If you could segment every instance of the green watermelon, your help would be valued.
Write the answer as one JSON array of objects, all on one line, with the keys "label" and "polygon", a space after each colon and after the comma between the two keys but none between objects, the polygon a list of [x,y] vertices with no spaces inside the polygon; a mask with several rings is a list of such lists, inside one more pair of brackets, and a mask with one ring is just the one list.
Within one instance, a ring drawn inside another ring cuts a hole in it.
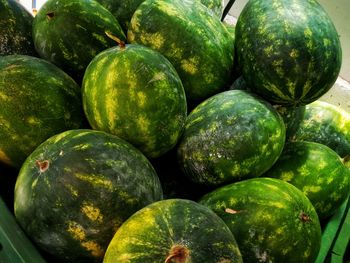
[{"label": "green watermelon", "polygon": [[33,17],[21,4],[16,1],[12,0],[0,0],[0,56],[16,54],[29,55],[36,55],[36,54],[32,38],[32,29]]},{"label": "green watermelon", "polygon": [[228,226],[234,235],[242,255],[244,262],[254,263],[255,262],[270,262],[301,263],[308,262],[313,263],[317,256],[320,248],[321,238],[321,229],[319,220],[316,212],[311,203],[301,191],[292,185],[281,180],[272,178],[253,178],[221,187],[205,195],[200,201],[200,203],[207,206],[220,216]]},{"label": "green watermelon", "polygon": [[90,130],[70,130],[51,137],[37,148],[26,160],[21,169],[17,179],[15,189],[14,210],[17,220],[25,231],[40,248],[64,262],[101,262],[106,249],[115,232],[128,217],[143,207],[162,198],[162,190],[155,170],[142,153],[120,138],[103,132]]},{"label": "green watermelon", "polygon": [[48,0],[40,9],[34,20],[33,27],[33,36],[35,47],[41,57],[55,64],[79,80],[81,79],[87,66],[96,55],[103,50],[116,45],[115,38],[125,41],[125,36],[116,18],[107,10],[97,2],[93,0]]},{"label": "green watermelon", "polygon": [[299,128],[300,125],[303,120],[305,112],[306,106],[289,106],[275,105],[275,107],[278,112],[282,117],[284,121],[286,128],[286,139],[291,139],[291,138]]},{"label": "green watermelon", "polygon": [[83,124],[84,117],[81,102],[81,98],[80,87],[66,74],[58,68],[45,60],[23,55],[10,55],[0,58],[0,103],[1,107],[0,118],[0,161],[16,168],[20,168],[25,159],[37,146],[48,138],[56,134],[66,130],[80,128]]},{"label": "green watermelon", "polygon": [[213,15],[208,8],[207,8],[198,1],[188,0],[145,0],[137,9],[132,17],[127,35],[129,43],[138,43],[149,47],[161,53],[173,64],[183,83],[188,100],[202,100],[223,90],[230,84],[233,67],[234,45],[231,35],[219,18]]},{"label": "green watermelon", "polygon": [[285,140],[285,127],[282,119],[272,106],[263,100],[245,91],[239,90],[230,90],[216,95],[203,102],[190,113],[187,119],[184,133],[178,147],[178,158],[180,165],[189,178],[195,182],[210,185],[216,185],[259,176],[270,168],[278,158],[283,148]]},{"label": "green watermelon", "polygon": [[[127,32],[132,16],[138,7],[144,0],[96,0],[113,14],[117,19],[125,32]],[[223,1],[219,0],[201,0],[200,2],[210,9],[213,13],[219,17],[221,17],[223,9]]]},{"label": "green watermelon", "polygon": [[299,141],[301,142],[291,142],[286,145],[280,157],[272,168],[264,174],[264,176],[277,178],[292,184],[302,191],[309,199],[315,208],[318,215],[321,220],[327,218],[335,212],[350,194],[350,169],[344,165],[342,160],[337,153],[325,145],[313,142]]},{"label": "green watermelon", "polygon": [[126,140],[142,151],[146,156],[154,158],[163,154],[175,146],[183,130],[187,113],[187,107],[185,93],[180,79],[176,71],[167,59],[159,53],[149,48],[135,44],[112,48],[100,53],[89,65],[84,76],[82,93],[85,112],[91,126],[95,129],[102,130],[116,135]]},{"label": "green watermelon", "polygon": [[254,91],[275,104],[292,105],[304,105],[314,101],[330,89],[336,80],[341,66],[341,47],[337,32],[330,18],[320,4],[315,0],[249,0],[239,15],[236,27],[236,44],[237,58],[244,78]]},{"label": "green watermelon", "polygon": [[208,208],[193,201],[182,199],[169,199],[154,203],[140,210],[134,214],[119,228],[108,247],[103,263],[126,262],[141,263],[204,262],[211,263],[228,262],[243,262],[240,252],[234,237],[223,221],[213,212]]},{"label": "green watermelon", "polygon": [[[319,101],[319,100],[305,106],[303,111],[296,126],[288,137],[290,140],[305,141],[311,141],[320,143],[326,145],[338,153],[342,157],[350,156],[350,114],[337,106],[323,101]],[[289,126],[291,121],[286,120],[287,126]],[[300,107],[293,111],[296,112],[300,111]]]}]

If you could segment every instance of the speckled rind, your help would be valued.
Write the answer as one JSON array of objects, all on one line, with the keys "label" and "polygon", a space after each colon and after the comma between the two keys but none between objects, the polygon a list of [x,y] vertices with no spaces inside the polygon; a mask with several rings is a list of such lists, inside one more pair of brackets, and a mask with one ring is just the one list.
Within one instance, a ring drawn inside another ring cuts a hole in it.
[{"label": "speckled rind", "polygon": [[301,142],[291,142],[287,143],[280,157],[272,168],[264,174],[264,176],[278,178],[294,185],[304,193],[312,203],[316,210],[320,219],[325,219],[334,213],[346,199],[350,193],[350,169],[344,165],[338,154],[325,145],[313,142],[299,141]]},{"label": "speckled rind", "polygon": [[258,177],[272,166],[279,156],[283,148],[285,140],[285,127],[282,119],[272,106],[263,100],[245,91],[239,90],[230,90],[216,95],[204,101],[191,112],[187,119],[184,133],[178,147],[178,159],[181,167],[189,178],[195,182],[210,185],[215,185],[242,180],[251,177]]},{"label": "speckled rind", "polygon": [[57,67],[45,60],[23,55],[9,55],[0,58],[0,103],[1,107],[0,116],[0,161],[10,165],[19,169],[27,156],[41,143],[50,137],[65,130],[81,128],[83,124],[84,117],[81,99],[80,87],[70,77]]},{"label": "speckled rind", "polygon": [[64,262],[101,262],[107,247],[115,232],[126,219],[132,214],[143,207],[162,198],[162,192],[159,180],[153,167],[142,153],[120,138],[103,132],[90,130],[70,130],[52,137],[39,146],[26,160],[20,171],[15,188],[15,194],[14,209],[16,218],[24,230],[39,247]]},{"label": "speckled rind", "polygon": [[332,87],[340,71],[342,53],[338,34],[330,18],[319,3],[314,0],[307,1],[301,0],[250,0],[243,9],[238,19],[236,27],[236,44],[237,58],[244,77],[248,84],[254,91],[275,104],[292,105],[305,105],[319,98]]},{"label": "speckled rind", "polygon": [[10,0],[0,0],[0,56],[11,55],[15,54],[22,55],[29,55],[36,56],[36,52],[35,50],[31,32],[32,27],[33,17],[21,4],[16,1]]},{"label": "speckled rind", "polygon": [[103,263],[122,262],[147,263],[157,263],[172,262],[166,260],[172,247],[177,246],[181,246],[188,250],[188,258],[186,262],[228,263],[243,262],[236,242],[231,232],[222,220],[208,208],[195,202],[183,199],[170,199],[154,203],[140,210],[130,217],[117,232],[111,242],[108,248]]},{"label": "speckled rind", "polygon": [[227,88],[231,81],[233,67],[234,45],[233,37],[218,17],[213,15],[208,9],[198,1],[186,0],[145,0],[138,8],[133,15],[127,35],[129,43],[138,43],[152,48],[158,51],[166,57],[173,65],[177,71],[183,83],[185,89],[186,95],[189,100],[202,100]]},{"label": "speckled rind", "polygon": [[200,203],[209,207],[222,218],[231,230],[235,237],[243,258],[244,262],[256,263],[261,262],[313,263],[317,256],[320,248],[321,240],[321,229],[319,220],[316,212],[311,203],[301,191],[292,185],[281,180],[272,178],[253,178],[221,187],[206,195],[200,200]]},{"label": "speckled rind", "polygon": [[118,44],[105,33],[109,33],[123,41],[127,39],[115,17],[99,3],[93,0],[49,0],[41,7],[34,20],[33,25],[33,37],[35,48],[41,57],[55,64],[71,75],[76,79],[82,78],[86,67],[95,56],[100,52]]},{"label": "speckled rind", "polygon": [[149,48],[135,44],[129,44],[124,47],[117,47],[109,49],[99,54],[89,65],[84,76],[82,91],[84,109],[91,126],[95,129],[102,130],[116,135],[126,140],[142,151],[148,157],[154,158],[160,156],[175,146],[183,130],[187,114],[187,107],[185,93],[180,79],[176,71],[167,59],[159,53]]}]

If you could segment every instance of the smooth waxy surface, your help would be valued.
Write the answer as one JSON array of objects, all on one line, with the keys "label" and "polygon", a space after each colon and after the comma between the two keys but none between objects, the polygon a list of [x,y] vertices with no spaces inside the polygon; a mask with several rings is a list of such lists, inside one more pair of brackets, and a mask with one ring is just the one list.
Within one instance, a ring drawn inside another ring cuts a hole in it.
[{"label": "smooth waxy surface", "polygon": [[83,102],[86,115],[92,127],[101,130],[114,134],[128,141],[149,157],[157,157],[169,150],[176,144],[182,132],[187,114],[187,107],[185,93],[180,78],[168,60],[160,54],[146,47],[139,45],[130,44],[122,48],[118,47],[110,49],[98,55],[91,63],[85,73],[83,84]]},{"label": "smooth waxy surface", "polygon": [[188,100],[202,100],[220,91],[224,90],[231,80],[231,74],[233,66],[233,47],[234,43],[233,38],[229,32],[221,22],[217,16],[212,15],[210,11],[204,6],[200,2],[187,0],[145,0],[138,8],[133,15],[128,32],[128,41],[132,43],[138,43],[150,47],[164,55],[173,65],[177,71],[183,83]]},{"label": "smooth waxy surface", "polygon": [[332,22],[327,14],[317,1],[291,0],[253,0],[248,2],[238,18],[236,29],[236,44],[237,58],[245,80],[253,90],[273,103],[288,105],[304,105],[314,101],[330,89],[338,76],[341,64],[341,48],[337,32]]},{"label": "smooth waxy surface", "polygon": [[203,102],[190,113],[187,119],[184,133],[178,148],[178,157],[181,167],[190,179],[198,183],[214,185],[241,180],[251,177],[257,177],[270,168],[280,155],[285,142],[285,129],[283,121],[276,111],[269,104],[245,91],[237,90],[231,90],[216,95]]},{"label": "smooth waxy surface", "polygon": [[264,176],[277,178],[292,184],[302,191],[309,199],[316,210],[320,219],[326,218],[334,213],[346,199],[350,192],[350,173],[349,168],[344,165],[342,159],[332,150],[328,147],[318,143],[302,141],[300,142],[291,142],[286,145],[280,157],[275,164]]},{"label": "smooth waxy surface", "polygon": [[21,169],[16,183],[14,207],[15,215],[21,226],[25,231],[39,247],[64,262],[100,262],[113,235],[123,222],[132,214],[143,207],[162,198],[162,192],[159,180],[153,168],[146,158],[136,149],[128,143],[115,136],[102,132],[89,130],[71,130],[52,137],[39,146],[27,159]]},{"label": "smooth waxy surface", "polygon": [[142,209],[130,217],[117,232],[113,238],[108,248],[104,259],[104,263],[117,262],[163,263],[178,262],[206,262],[210,263],[231,262],[242,262],[242,258],[233,235],[223,221],[208,208],[192,201],[181,199],[169,199],[154,203]]},{"label": "smooth waxy surface", "polygon": [[321,230],[319,220],[316,212],[311,203],[301,191],[292,185],[281,180],[270,178],[254,178],[221,187],[206,195],[199,202],[209,207],[223,219],[234,235],[236,239],[243,257],[243,262],[308,262],[312,263],[316,258],[320,247],[321,239]]},{"label": "smooth waxy surface", "polygon": [[82,78],[85,69],[89,63],[99,52],[110,47],[118,45],[115,41],[108,36],[111,35],[125,41],[125,36],[116,18],[107,10],[97,2],[93,0],[48,0],[40,9],[34,20],[33,27],[33,36],[35,47],[40,56],[50,61],[71,74],[78,79]]},{"label": "smooth waxy surface", "polygon": [[25,159],[37,146],[48,138],[63,131],[70,129],[81,128],[83,121],[83,112],[81,102],[80,88],[70,77],[57,67],[46,61],[29,56],[17,55],[11,55],[0,58],[0,103],[1,107],[0,116],[0,161],[19,169]]}]

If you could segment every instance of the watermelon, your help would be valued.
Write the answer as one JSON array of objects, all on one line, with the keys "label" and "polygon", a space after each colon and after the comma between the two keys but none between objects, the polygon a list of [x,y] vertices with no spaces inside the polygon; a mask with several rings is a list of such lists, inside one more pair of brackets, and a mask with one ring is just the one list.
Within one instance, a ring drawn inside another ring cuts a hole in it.
[{"label": "watermelon", "polygon": [[273,103],[285,105],[305,105],[316,100],[329,90],[335,82],[340,71],[342,54],[338,34],[329,16],[316,0],[251,0],[245,6],[239,16],[236,27],[236,47],[238,63],[241,69],[244,78],[254,91]]},{"label": "watermelon", "polygon": [[315,208],[318,215],[321,220],[326,218],[333,214],[347,198],[350,193],[350,169],[344,165],[342,160],[337,153],[325,145],[313,142],[300,141],[298,142],[291,142],[286,145],[280,157],[271,169],[264,174],[264,176],[277,178],[292,184],[302,191],[309,199]]},{"label": "watermelon", "polygon": [[285,127],[282,119],[273,107],[267,102],[245,91],[239,90],[230,90],[216,95],[204,101],[191,112],[186,121],[185,130],[178,147],[178,158],[180,166],[191,180],[197,183],[211,185],[216,185],[240,180],[252,177],[258,177],[270,168],[278,158],[283,148],[285,140]]},{"label": "watermelon", "polygon": [[207,8],[198,1],[188,0],[145,0],[137,9],[132,17],[127,35],[129,42],[141,44],[149,47],[161,53],[173,64],[181,79],[188,99],[200,101],[227,88],[231,81],[233,66],[234,45],[233,38],[219,18],[213,15],[208,8]]},{"label": "watermelon", "polygon": [[89,65],[84,76],[82,89],[84,110],[91,126],[95,129],[102,130],[120,137],[126,140],[142,151],[148,157],[154,158],[160,156],[175,146],[183,130],[187,113],[186,97],[182,83],[176,71],[167,59],[159,53],[149,48],[136,44],[111,48],[97,55]]},{"label": "watermelon", "polygon": [[[138,6],[145,0],[129,0],[125,1],[117,0],[96,0],[113,14],[117,19],[124,31],[126,33],[132,17]],[[219,0],[201,0],[200,2],[210,9],[213,13],[220,18],[223,10],[223,1]]]},{"label": "watermelon", "polygon": [[[337,106],[323,101],[318,100],[305,106],[302,114],[299,119],[295,128],[288,136],[289,140],[306,141],[311,141],[320,143],[326,145],[338,153],[342,157],[350,156],[350,114]],[[294,110],[296,112],[300,111],[300,107]],[[290,121],[286,121],[287,125],[289,125]]]},{"label": "watermelon", "polygon": [[64,262],[101,262],[106,249],[115,232],[128,217],[143,207],[162,198],[162,190],[155,170],[143,154],[131,145],[118,137],[100,131],[86,130],[82,129],[63,132],[48,139],[35,150],[26,160],[21,169],[17,179],[15,189],[14,210],[16,218],[25,231],[40,248]]},{"label": "watermelon", "polygon": [[289,106],[275,105],[275,107],[278,112],[282,117],[284,121],[286,128],[286,139],[289,140],[291,139],[299,128],[304,117],[306,106]]},{"label": "watermelon", "polygon": [[16,1],[12,0],[0,0],[0,56],[16,54],[29,55],[36,55],[31,33],[32,29],[33,17],[21,4]]},{"label": "watermelon", "polygon": [[72,78],[55,66],[47,61],[29,56],[21,55],[10,55],[0,58],[0,102],[1,106],[0,119],[0,161],[16,168],[20,168],[23,162],[30,153],[41,143],[51,136],[69,129],[74,129],[82,127],[84,118],[81,100],[80,88]]},{"label": "watermelon", "polygon": [[119,228],[108,247],[103,263],[122,262],[146,263],[197,262],[243,262],[240,252],[234,237],[223,221],[213,212],[208,208],[193,201],[182,199],[168,199],[151,204],[135,213]]},{"label": "watermelon", "polygon": [[33,24],[33,36],[35,47],[41,57],[55,64],[73,76],[77,80],[81,79],[87,66],[96,55],[103,50],[116,45],[115,38],[125,41],[125,36],[116,18],[107,10],[97,2],[93,0],[48,0],[40,9],[35,18]]},{"label": "watermelon", "polygon": [[298,189],[292,185],[281,180],[273,178],[253,178],[221,187],[207,194],[201,198],[200,203],[207,206],[223,219],[234,235],[242,255],[244,262],[274,262],[299,263],[308,262],[313,263],[316,258],[320,248],[321,238],[321,229],[319,220],[316,211],[307,197]]}]

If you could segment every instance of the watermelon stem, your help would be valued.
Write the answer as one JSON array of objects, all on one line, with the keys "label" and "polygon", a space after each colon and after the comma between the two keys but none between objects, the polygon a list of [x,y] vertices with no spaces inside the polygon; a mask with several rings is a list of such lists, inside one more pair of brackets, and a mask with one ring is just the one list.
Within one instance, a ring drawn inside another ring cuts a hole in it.
[{"label": "watermelon stem", "polygon": [[310,215],[309,217],[305,212],[301,212],[299,217],[302,222],[307,222],[311,221]]},{"label": "watermelon stem", "polygon": [[55,13],[53,12],[48,12],[46,15],[48,19],[52,19],[55,15]]},{"label": "watermelon stem", "polygon": [[124,49],[126,45],[125,42],[120,39],[112,34],[111,32],[105,31],[105,34],[111,39],[117,42],[118,46],[122,49]]},{"label": "watermelon stem", "polygon": [[167,258],[165,259],[164,263],[169,263],[173,262],[178,263],[184,263],[187,261],[189,254],[189,252],[187,248],[180,245],[176,245],[172,247]]},{"label": "watermelon stem", "polygon": [[36,160],[36,164],[42,174],[44,172],[49,168],[49,162],[48,160],[42,161]]}]

